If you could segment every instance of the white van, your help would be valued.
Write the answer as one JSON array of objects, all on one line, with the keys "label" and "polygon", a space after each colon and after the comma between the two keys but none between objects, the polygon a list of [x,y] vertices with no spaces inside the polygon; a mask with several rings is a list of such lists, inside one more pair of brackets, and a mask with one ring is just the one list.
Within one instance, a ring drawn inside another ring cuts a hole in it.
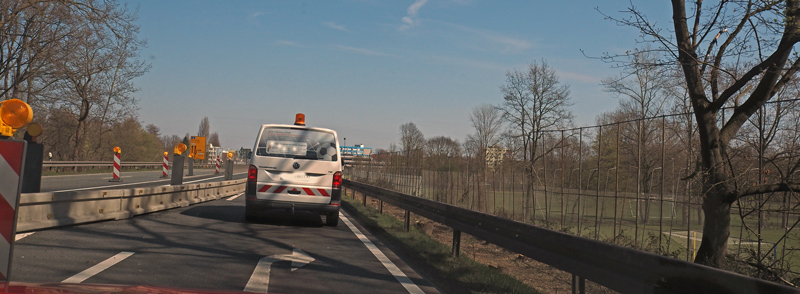
[{"label": "white van", "polygon": [[249,166],[246,188],[245,217],[249,222],[271,210],[280,209],[288,210],[293,213],[298,210],[319,212],[326,215],[326,225],[337,226],[341,199],[341,165],[337,132],[329,129],[305,127],[305,115],[297,114],[295,125],[269,124],[262,125],[258,133]]}]

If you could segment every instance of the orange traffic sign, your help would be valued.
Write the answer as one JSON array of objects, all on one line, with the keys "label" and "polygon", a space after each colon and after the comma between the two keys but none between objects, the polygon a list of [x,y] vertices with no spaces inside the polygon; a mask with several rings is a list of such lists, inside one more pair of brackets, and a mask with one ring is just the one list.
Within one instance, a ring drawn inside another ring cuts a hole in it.
[{"label": "orange traffic sign", "polygon": [[205,158],[206,148],[206,138],[199,136],[191,136],[190,141],[190,153],[194,159],[198,160],[202,160]]}]

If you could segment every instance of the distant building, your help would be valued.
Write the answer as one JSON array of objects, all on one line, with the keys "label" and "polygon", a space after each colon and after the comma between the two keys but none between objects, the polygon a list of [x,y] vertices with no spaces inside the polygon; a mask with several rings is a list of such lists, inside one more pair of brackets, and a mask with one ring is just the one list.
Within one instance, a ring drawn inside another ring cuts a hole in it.
[{"label": "distant building", "polygon": [[365,157],[369,157],[372,153],[372,148],[368,148],[363,145],[364,144],[358,144],[360,145],[350,146],[340,146],[341,152],[343,156]]},{"label": "distant building", "polygon": [[505,148],[501,148],[496,145],[485,149],[485,157],[487,169],[490,171],[495,171],[502,163],[505,157],[510,157],[511,152],[510,149]]}]

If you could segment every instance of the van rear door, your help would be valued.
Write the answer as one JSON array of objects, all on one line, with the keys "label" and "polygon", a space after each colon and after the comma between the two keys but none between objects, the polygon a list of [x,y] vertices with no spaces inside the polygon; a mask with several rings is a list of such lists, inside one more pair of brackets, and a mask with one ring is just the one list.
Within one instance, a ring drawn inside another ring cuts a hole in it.
[{"label": "van rear door", "polygon": [[297,202],[312,204],[324,204],[331,202],[333,176],[336,172],[341,170],[336,133],[332,130],[292,126],[274,125],[265,125],[261,129],[252,161],[257,170],[256,198],[262,200]]}]

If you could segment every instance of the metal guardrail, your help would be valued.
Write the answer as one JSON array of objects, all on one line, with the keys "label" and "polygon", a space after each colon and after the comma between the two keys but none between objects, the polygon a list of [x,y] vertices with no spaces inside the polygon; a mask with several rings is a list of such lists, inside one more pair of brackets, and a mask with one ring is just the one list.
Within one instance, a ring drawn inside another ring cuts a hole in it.
[{"label": "metal guardrail", "polygon": [[373,197],[406,210],[406,229],[411,212],[453,228],[453,250],[457,254],[461,231],[507,249],[573,274],[573,288],[582,288],[584,278],[616,291],[626,293],[799,293],[799,289],[739,274],[637,250],[546,229],[523,223],[381,188],[345,179],[343,186]]}]

